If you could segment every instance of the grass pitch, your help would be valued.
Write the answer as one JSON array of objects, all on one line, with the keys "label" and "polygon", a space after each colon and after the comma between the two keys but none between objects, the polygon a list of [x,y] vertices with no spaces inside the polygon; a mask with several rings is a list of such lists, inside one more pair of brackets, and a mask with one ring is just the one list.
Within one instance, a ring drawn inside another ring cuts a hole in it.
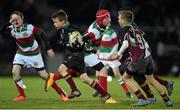
[{"label": "grass pitch", "polygon": [[[113,82],[108,82],[109,90],[109,91],[112,95],[112,97],[118,101],[120,102],[117,104],[106,104],[102,103],[98,97],[94,98],[91,94],[95,91],[89,87],[85,84],[80,81],[79,78],[74,78],[77,85],[82,94],[79,98],[75,98],[70,100],[67,102],[62,102],[59,97],[56,93],[52,88],[47,92],[44,92],[44,81],[42,80],[38,77],[31,77],[23,76],[23,80],[27,88],[25,91],[26,92],[27,100],[26,100],[22,102],[17,102],[13,101],[13,98],[17,96],[18,94],[14,83],[12,79],[12,77],[4,77],[0,76],[0,109],[99,109],[131,109],[130,104],[134,103],[137,99],[135,95],[133,93],[134,97],[130,99],[126,97],[123,91],[119,86],[117,81],[113,78]],[[157,102],[154,104],[149,105],[144,107],[136,107],[132,109],[180,109],[180,79],[172,77],[164,77],[164,79],[174,80],[175,82],[173,95],[169,97],[172,99],[174,103],[174,107],[171,108],[167,108],[155,89],[151,87],[154,93],[157,98]],[[57,81],[60,86],[69,94],[70,94],[70,89],[66,82],[65,82],[64,79]]]}]

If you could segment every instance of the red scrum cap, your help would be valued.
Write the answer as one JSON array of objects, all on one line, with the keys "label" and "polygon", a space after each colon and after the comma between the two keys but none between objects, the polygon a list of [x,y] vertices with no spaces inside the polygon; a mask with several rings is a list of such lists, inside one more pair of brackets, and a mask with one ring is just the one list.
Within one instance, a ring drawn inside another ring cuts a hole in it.
[{"label": "red scrum cap", "polygon": [[110,12],[109,11],[105,9],[103,9],[99,10],[96,14],[96,21],[98,25],[103,25],[103,21],[106,17],[110,15]]}]

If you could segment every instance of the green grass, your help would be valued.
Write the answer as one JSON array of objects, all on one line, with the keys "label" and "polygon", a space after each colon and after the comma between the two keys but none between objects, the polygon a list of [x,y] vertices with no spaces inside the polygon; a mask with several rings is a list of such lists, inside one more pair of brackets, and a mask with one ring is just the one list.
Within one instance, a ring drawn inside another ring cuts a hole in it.
[{"label": "green grass", "polygon": [[[52,88],[46,93],[43,88],[44,88],[44,81],[42,80],[38,77],[29,77],[23,76],[23,80],[27,87],[25,91],[27,96],[27,100],[22,102],[17,102],[13,101],[13,98],[18,95],[15,85],[11,77],[1,77],[0,75],[0,109],[43,109],[47,108],[56,109],[125,109],[130,109],[130,104],[137,100],[135,96],[131,99],[127,98],[126,97],[122,90],[119,86],[117,81],[114,78],[113,81],[108,83],[109,87],[109,91],[112,95],[114,99],[118,100],[120,102],[117,104],[106,104],[102,103],[98,97],[95,98],[91,96],[94,90],[89,87],[85,84],[80,81],[79,78],[74,78],[77,85],[79,89],[82,93],[81,97],[72,99],[67,102],[62,102],[59,97],[56,93]],[[164,77],[164,79],[170,79],[175,81],[174,93],[173,94],[170,98],[172,99],[174,103],[174,107],[170,108],[171,109],[180,109],[180,81],[178,78],[168,77]],[[144,107],[136,107],[137,110],[137,108],[144,109],[167,109],[167,108],[160,97],[153,87],[152,89],[157,98],[157,102],[154,104],[149,105]],[[60,81],[57,81],[60,86],[69,94],[70,92],[69,86],[65,83],[64,79]]]}]

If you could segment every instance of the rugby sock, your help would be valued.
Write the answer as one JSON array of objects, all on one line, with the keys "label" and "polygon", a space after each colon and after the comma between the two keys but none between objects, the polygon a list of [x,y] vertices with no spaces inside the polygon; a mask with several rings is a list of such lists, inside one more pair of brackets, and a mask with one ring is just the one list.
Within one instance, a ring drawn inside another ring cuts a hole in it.
[{"label": "rugby sock", "polygon": [[21,80],[15,82],[18,84],[22,89],[23,87],[23,81]]},{"label": "rugby sock", "polygon": [[169,100],[169,96],[168,98],[167,94],[164,94],[160,96],[163,98],[164,102],[167,102]]},{"label": "rugby sock", "polygon": [[103,86],[101,86],[95,81],[94,80],[90,86],[93,88],[99,93],[103,96],[106,96],[107,95],[107,91],[106,91],[101,87]]},{"label": "rugby sock", "polygon": [[165,86],[169,85],[168,84],[168,82],[167,81],[160,78],[159,76],[155,75],[154,74],[154,78],[161,84]]},{"label": "rugby sock", "polygon": [[144,91],[147,96],[147,98],[153,98],[154,96],[152,92],[149,87],[149,86],[145,81],[145,83],[141,85],[142,90]]},{"label": "rugby sock", "polygon": [[[55,81],[60,79],[64,77],[62,75],[58,73],[54,73],[53,81],[54,80]],[[68,75],[69,73],[72,77],[74,74],[74,77],[76,73],[73,69],[69,69],[68,71]]]},{"label": "rugby sock", "polygon": [[60,87],[54,82],[52,86],[59,95],[61,95],[62,94],[66,96],[66,95]]},{"label": "rugby sock", "polygon": [[119,81],[120,85],[123,89],[126,94],[130,92],[129,91],[123,79],[119,79],[121,80],[117,80]]},{"label": "rugby sock", "polygon": [[71,76],[71,75],[68,74],[64,77],[65,79],[68,83],[70,87],[72,90],[73,91],[77,90],[77,88]]},{"label": "rugby sock", "polygon": [[25,96],[25,93],[24,92],[22,80],[18,80],[20,81],[15,81],[16,87],[18,91],[20,96]]},{"label": "rugby sock", "polygon": [[67,70],[68,74],[69,74],[73,77],[77,76],[76,75],[76,71],[72,69],[69,69]]},{"label": "rugby sock", "polygon": [[98,81],[99,85],[101,85],[106,92],[107,90],[107,77],[103,76],[99,76],[99,80]]},{"label": "rugby sock", "polygon": [[142,94],[140,90],[138,90],[135,92],[135,96],[136,95],[138,99],[146,99],[143,94]]},{"label": "rugby sock", "polygon": [[55,73],[53,79],[55,81],[60,79],[63,78],[61,74],[57,73]]}]

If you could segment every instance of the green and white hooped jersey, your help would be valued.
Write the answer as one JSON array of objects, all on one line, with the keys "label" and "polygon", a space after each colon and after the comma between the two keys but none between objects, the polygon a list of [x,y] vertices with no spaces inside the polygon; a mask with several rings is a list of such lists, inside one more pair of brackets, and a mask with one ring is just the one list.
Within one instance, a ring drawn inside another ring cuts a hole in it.
[{"label": "green and white hooped jersey", "polygon": [[118,49],[117,51],[118,47],[116,50],[113,50],[115,45],[118,44],[118,40],[116,32],[111,28],[107,28],[103,33],[103,35],[101,39],[101,44],[99,50],[100,53],[111,53],[112,51],[116,51],[117,53]]},{"label": "green and white hooped jersey", "polygon": [[89,27],[88,29],[88,33],[92,33],[93,35],[93,37],[92,35],[90,39],[92,42],[97,40],[101,40],[102,35],[104,31],[104,29],[99,27],[96,23],[97,22],[93,22]]},{"label": "green and white hooped jersey", "polygon": [[107,61],[106,59],[112,54],[118,51],[118,40],[116,32],[111,28],[107,28],[104,32],[101,40],[101,44],[99,48],[99,58],[103,64],[112,68],[112,69],[117,67],[121,65],[120,61],[119,60]]},{"label": "green and white hooped jersey", "polygon": [[30,55],[36,55],[40,53],[39,51],[39,47],[37,42],[34,37],[35,37],[36,33],[37,34],[39,30],[40,29],[30,24],[25,24],[18,30],[15,28],[11,26],[9,27],[12,29],[11,32],[12,37],[14,37],[16,39],[17,51],[16,53],[29,56]]}]

